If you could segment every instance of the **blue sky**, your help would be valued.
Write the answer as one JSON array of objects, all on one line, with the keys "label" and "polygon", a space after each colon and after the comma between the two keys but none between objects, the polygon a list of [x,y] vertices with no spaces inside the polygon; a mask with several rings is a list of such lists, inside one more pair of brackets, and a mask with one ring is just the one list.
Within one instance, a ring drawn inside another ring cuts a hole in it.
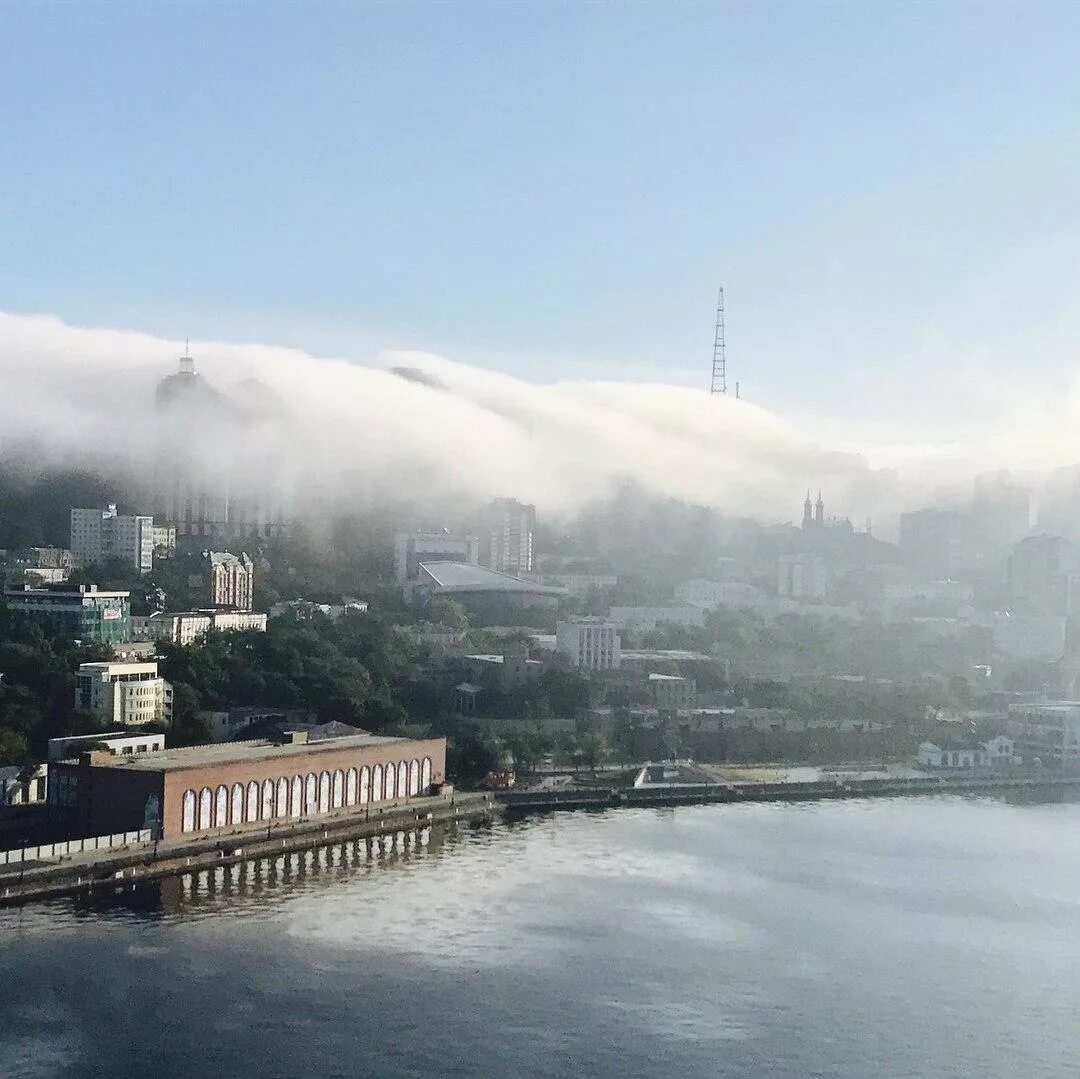
[{"label": "blue sky", "polygon": [[0,39],[0,309],[173,335],[273,342],[362,357],[379,348],[421,348],[538,379],[620,377],[707,383],[716,285],[727,288],[729,366],[749,397],[786,412],[949,425],[986,398],[1029,388],[1051,395],[1069,385],[1080,326],[1080,64],[1080,6],[1037,4],[338,4],[91,4],[7,4]]}]

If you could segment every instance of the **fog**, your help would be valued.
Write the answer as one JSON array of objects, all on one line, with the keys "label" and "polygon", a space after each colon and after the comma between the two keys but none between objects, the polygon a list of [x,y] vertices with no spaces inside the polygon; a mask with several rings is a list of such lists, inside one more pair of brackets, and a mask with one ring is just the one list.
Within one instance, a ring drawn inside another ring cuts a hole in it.
[{"label": "fog", "polygon": [[[822,445],[809,433],[748,401],[670,385],[592,381],[527,381],[428,353],[394,352],[365,357],[322,357],[271,345],[191,341],[197,374],[226,397],[235,420],[184,430],[168,419],[173,444],[198,453],[209,469],[237,463],[253,484],[289,495],[312,491],[351,504],[385,495],[437,504],[446,499],[484,500],[505,494],[536,503],[543,514],[565,514],[630,482],[645,491],[772,521],[797,517],[806,487],[825,491],[830,510],[847,514],[860,524],[870,514],[884,525],[902,509],[926,504],[929,493],[963,489],[975,470],[1037,463],[1007,459],[1023,441],[999,430],[982,445],[936,444]],[[0,314],[0,432],[7,462],[32,444],[34,467],[79,464],[144,472],[161,442],[163,418],[154,408],[154,390],[162,378],[176,371],[183,343],[123,330],[72,327],[53,317]],[[1067,446],[1055,445],[1036,458],[1042,466],[1067,463]]]}]

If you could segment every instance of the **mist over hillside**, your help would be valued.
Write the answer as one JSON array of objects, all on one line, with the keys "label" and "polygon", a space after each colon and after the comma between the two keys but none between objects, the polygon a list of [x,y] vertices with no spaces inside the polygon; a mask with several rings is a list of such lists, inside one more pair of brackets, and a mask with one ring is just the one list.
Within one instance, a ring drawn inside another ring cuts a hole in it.
[{"label": "mist over hillside", "polygon": [[170,415],[181,343],[134,332],[69,326],[53,317],[0,314],[0,431],[4,465],[32,471],[75,465],[127,480],[138,490],[163,443],[197,458],[209,473],[227,467],[275,497],[296,504],[331,504],[347,509],[413,499],[436,510],[462,500],[480,502],[506,493],[536,504],[543,515],[562,516],[626,487],[767,521],[792,519],[808,486],[826,491],[830,507],[861,522],[870,515],[885,532],[901,510],[926,504],[928,492],[964,491],[972,468],[1008,464],[983,447],[938,446],[834,448],[748,401],[670,385],[589,381],[536,383],[426,353],[393,353],[358,359],[323,357],[270,345],[191,342],[199,387],[197,420]]}]

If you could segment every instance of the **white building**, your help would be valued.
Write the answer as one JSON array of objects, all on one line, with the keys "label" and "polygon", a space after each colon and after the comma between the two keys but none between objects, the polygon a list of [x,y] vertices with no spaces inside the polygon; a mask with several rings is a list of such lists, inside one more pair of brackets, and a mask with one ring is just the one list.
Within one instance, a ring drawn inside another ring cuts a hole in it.
[{"label": "white building", "polygon": [[662,623],[691,627],[699,627],[704,625],[706,612],[703,608],[690,605],[657,607],[635,606],[614,606],[609,609],[609,620],[621,629],[646,632],[654,630]]},{"label": "white building", "polygon": [[189,612],[171,613],[161,613],[149,616],[137,616],[132,618],[133,632],[136,639],[146,641],[167,640],[176,644],[189,645],[212,632],[266,631],[267,615],[263,612],[202,610]]},{"label": "white building", "polygon": [[156,723],[169,723],[172,716],[172,685],[159,675],[156,662],[138,662],[120,663],[98,662],[81,664],[76,676],[75,705],[77,709],[91,712],[112,724],[125,727]]},{"label": "white building", "polygon": [[110,558],[117,558],[133,566],[141,573],[149,573],[153,568],[154,536],[153,518],[149,516],[132,516],[118,515],[114,503],[103,509],[73,508],[70,514],[71,550],[75,560],[82,565],[99,564]]},{"label": "white building", "polygon": [[1014,758],[1014,742],[1007,735],[1000,735],[984,742],[973,737],[967,738],[952,736],[920,743],[916,762],[922,767],[939,768],[986,768],[1011,763]]},{"label": "white building", "polygon": [[822,600],[826,593],[826,571],[824,562],[819,556],[806,553],[780,555],[777,568],[777,591],[779,596],[803,600]]},{"label": "white building", "polygon": [[460,562],[479,565],[480,543],[478,536],[458,536],[446,529],[436,530],[421,530],[414,533],[400,532],[395,536],[395,573],[398,584],[403,585],[419,577],[419,564],[426,561]]},{"label": "white building", "polygon": [[116,755],[129,755],[139,753],[162,751],[165,747],[165,737],[164,733],[142,732],[133,735],[127,731],[109,731],[109,732],[67,736],[48,739],[47,760],[50,762],[73,759],[80,753],[93,747],[104,746]]},{"label": "white building", "polygon": [[210,607],[231,609],[247,613],[252,610],[254,594],[254,563],[245,552],[238,556],[230,552],[205,551],[203,556],[207,603]]},{"label": "white building", "polygon": [[172,525],[153,526],[153,547],[155,556],[164,558],[171,557],[176,552],[176,527]]},{"label": "white building", "polygon": [[613,622],[599,618],[578,617],[557,622],[555,651],[564,656],[572,667],[584,670],[610,670],[619,668],[621,659],[620,653],[621,641],[617,627]]},{"label": "white building", "polygon": [[302,599],[294,599],[273,604],[268,612],[271,619],[293,613],[299,620],[309,620],[316,615],[322,615],[336,623],[347,612],[366,613],[370,607],[366,601],[353,600],[338,604],[322,604]]},{"label": "white building", "polygon": [[675,711],[694,708],[697,704],[696,685],[694,679],[680,676],[654,672],[649,674],[648,679],[653,704],[659,711]]}]

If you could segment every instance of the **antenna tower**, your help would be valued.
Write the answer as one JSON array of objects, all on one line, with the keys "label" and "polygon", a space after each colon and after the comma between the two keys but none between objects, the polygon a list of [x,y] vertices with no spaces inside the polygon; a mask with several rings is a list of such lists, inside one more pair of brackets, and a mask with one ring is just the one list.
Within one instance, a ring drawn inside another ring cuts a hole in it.
[{"label": "antenna tower", "polygon": [[724,287],[720,287],[718,296],[710,394],[727,394],[724,310]]}]

